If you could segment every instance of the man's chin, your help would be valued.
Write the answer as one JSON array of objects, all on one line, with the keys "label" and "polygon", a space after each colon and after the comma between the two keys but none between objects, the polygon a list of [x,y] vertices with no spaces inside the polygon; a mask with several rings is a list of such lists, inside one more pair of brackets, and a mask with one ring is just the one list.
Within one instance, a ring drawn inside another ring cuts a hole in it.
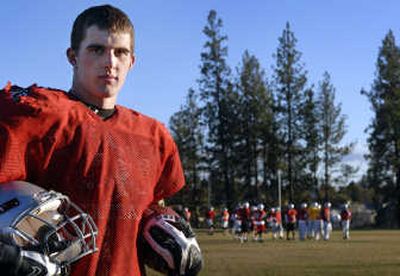
[{"label": "man's chin", "polygon": [[117,96],[119,90],[114,87],[110,88],[108,87],[104,87],[100,89],[99,88],[96,94],[97,94],[102,97],[107,98],[113,97]]}]

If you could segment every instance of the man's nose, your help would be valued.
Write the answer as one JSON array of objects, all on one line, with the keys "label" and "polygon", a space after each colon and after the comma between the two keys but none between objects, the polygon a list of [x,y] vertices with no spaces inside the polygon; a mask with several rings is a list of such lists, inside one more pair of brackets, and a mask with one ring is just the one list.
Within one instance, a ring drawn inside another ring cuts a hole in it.
[{"label": "man's nose", "polygon": [[114,51],[110,50],[111,51],[106,51],[104,57],[104,62],[105,67],[112,68],[116,65],[116,59],[117,59],[115,55]]}]

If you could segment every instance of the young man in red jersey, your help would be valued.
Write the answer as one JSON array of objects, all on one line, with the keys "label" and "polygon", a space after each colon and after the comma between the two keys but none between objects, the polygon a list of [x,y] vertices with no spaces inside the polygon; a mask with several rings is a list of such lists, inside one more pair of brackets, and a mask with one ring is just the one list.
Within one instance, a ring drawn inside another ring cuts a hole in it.
[{"label": "young man in red jersey", "polygon": [[343,208],[340,214],[341,220],[341,224],[343,236],[343,239],[348,240],[346,239],[350,239],[349,230],[350,232],[350,225],[352,217],[352,214],[349,208],[349,204],[345,203],[347,204],[344,204]]},{"label": "young man in red jersey", "polygon": [[286,236],[287,240],[290,240],[290,233],[292,233],[292,240],[295,240],[295,229],[297,221],[297,211],[294,207],[294,204],[289,204],[288,206],[288,210],[286,214],[286,220],[287,224],[286,227],[287,227],[286,231],[287,235]]},{"label": "young man in red jersey", "polygon": [[322,212],[323,228],[323,237],[326,242],[328,239],[329,241],[332,230],[331,213],[331,203],[329,202],[325,202],[324,207]]},{"label": "young man in red jersey", "polygon": [[298,222],[299,238],[302,242],[303,241],[306,239],[307,233],[308,214],[308,212],[307,203],[303,202],[301,205],[301,207],[298,213]]},{"label": "young man in red jersey", "polygon": [[97,242],[98,252],[84,258],[71,267],[71,275],[141,275],[144,269],[139,262],[137,239],[141,217],[146,208],[162,199],[174,195],[185,183],[177,147],[167,130],[161,123],[136,111],[128,109],[116,104],[117,97],[128,73],[135,63],[134,44],[134,28],[127,15],[120,10],[109,5],[88,8],[75,19],[71,35],[71,44],[67,51],[68,60],[73,68],[72,86],[69,92],[45,88],[34,85],[26,89],[8,84],[4,90],[0,91],[0,183],[16,180],[25,180],[36,184],[46,189],[52,189],[67,195],[79,206],[92,216],[99,230]]},{"label": "young man in red jersey", "polygon": [[224,235],[226,235],[227,234],[229,230],[229,226],[230,214],[228,210],[228,208],[224,207],[226,208],[223,208],[221,216],[221,224],[223,231]]},{"label": "young man in red jersey", "polygon": [[214,207],[210,206],[212,207],[209,207],[206,213],[206,220],[208,228],[208,234],[213,236],[215,227],[214,225],[214,221],[216,214],[214,210]]},{"label": "young man in red jersey", "polygon": [[257,209],[254,215],[254,231],[255,241],[263,242],[263,233],[265,232],[266,228],[265,222],[266,218],[266,213],[264,209],[264,204],[260,203],[259,205],[258,203]]},{"label": "young man in red jersey", "polygon": [[240,209],[239,213],[241,224],[240,241],[241,243],[249,241],[248,240],[248,235],[250,231],[251,225],[251,211],[249,202],[245,202],[241,208]]}]

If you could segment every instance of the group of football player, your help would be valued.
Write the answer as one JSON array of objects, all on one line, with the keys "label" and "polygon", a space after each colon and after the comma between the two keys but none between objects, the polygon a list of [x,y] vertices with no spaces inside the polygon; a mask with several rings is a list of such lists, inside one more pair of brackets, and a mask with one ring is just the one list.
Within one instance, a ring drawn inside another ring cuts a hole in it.
[{"label": "group of football player", "polygon": [[[270,233],[272,239],[284,239],[284,230],[286,230],[286,240],[295,240],[297,230],[299,235],[299,240],[329,240],[331,236],[333,222],[339,222],[342,229],[343,235],[343,239],[349,239],[350,224],[352,215],[348,203],[342,205],[340,213],[332,212],[332,203],[326,202],[322,205],[315,201],[309,205],[305,202],[301,203],[297,209],[295,205],[291,203],[284,207],[283,214],[280,207],[272,207],[267,209],[263,203],[252,205],[248,202],[238,204],[230,213],[227,207],[221,208],[218,215],[213,206],[209,207],[204,215],[208,230],[208,234],[212,235],[216,227],[216,217],[220,220],[219,224],[223,231],[224,235],[231,233],[233,237],[243,243],[251,239],[255,241],[261,242],[265,239],[264,235]],[[189,223],[191,219],[191,213],[188,207],[184,207],[184,217]]]},{"label": "group of football player", "polygon": [[[318,240],[322,239],[326,241],[329,240],[331,235],[333,222],[339,222],[341,226],[343,235],[342,234],[343,239],[350,239],[350,234],[349,236],[351,218],[352,214],[348,203],[342,205],[341,208],[340,214],[333,214],[331,209],[333,205],[329,202],[326,202],[322,205],[317,202],[313,202],[309,207],[307,203],[303,202],[300,206],[299,211],[295,210],[298,222],[297,222],[300,240],[311,239]],[[290,208],[294,209],[294,205],[288,207]]]}]

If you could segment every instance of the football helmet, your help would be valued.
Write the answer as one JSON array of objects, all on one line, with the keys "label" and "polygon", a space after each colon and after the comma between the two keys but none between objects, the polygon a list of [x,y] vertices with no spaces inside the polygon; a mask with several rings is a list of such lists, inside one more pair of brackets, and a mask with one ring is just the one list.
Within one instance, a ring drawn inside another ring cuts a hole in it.
[{"label": "football helmet", "polygon": [[6,183],[0,184],[0,238],[2,242],[19,247],[23,250],[34,252],[39,252],[50,259],[51,262],[62,265],[68,265],[97,250],[96,246],[97,228],[90,215],[84,212],[76,205],[70,201],[68,197],[60,193],[53,191],[49,191],[27,182],[21,181],[13,181]]},{"label": "football helmet", "polygon": [[139,251],[145,264],[158,271],[172,275],[197,275],[202,268],[203,262],[201,251],[194,234],[189,224],[175,212],[172,208],[166,207],[155,206],[148,209],[144,212],[141,224],[141,238],[139,240]]}]

